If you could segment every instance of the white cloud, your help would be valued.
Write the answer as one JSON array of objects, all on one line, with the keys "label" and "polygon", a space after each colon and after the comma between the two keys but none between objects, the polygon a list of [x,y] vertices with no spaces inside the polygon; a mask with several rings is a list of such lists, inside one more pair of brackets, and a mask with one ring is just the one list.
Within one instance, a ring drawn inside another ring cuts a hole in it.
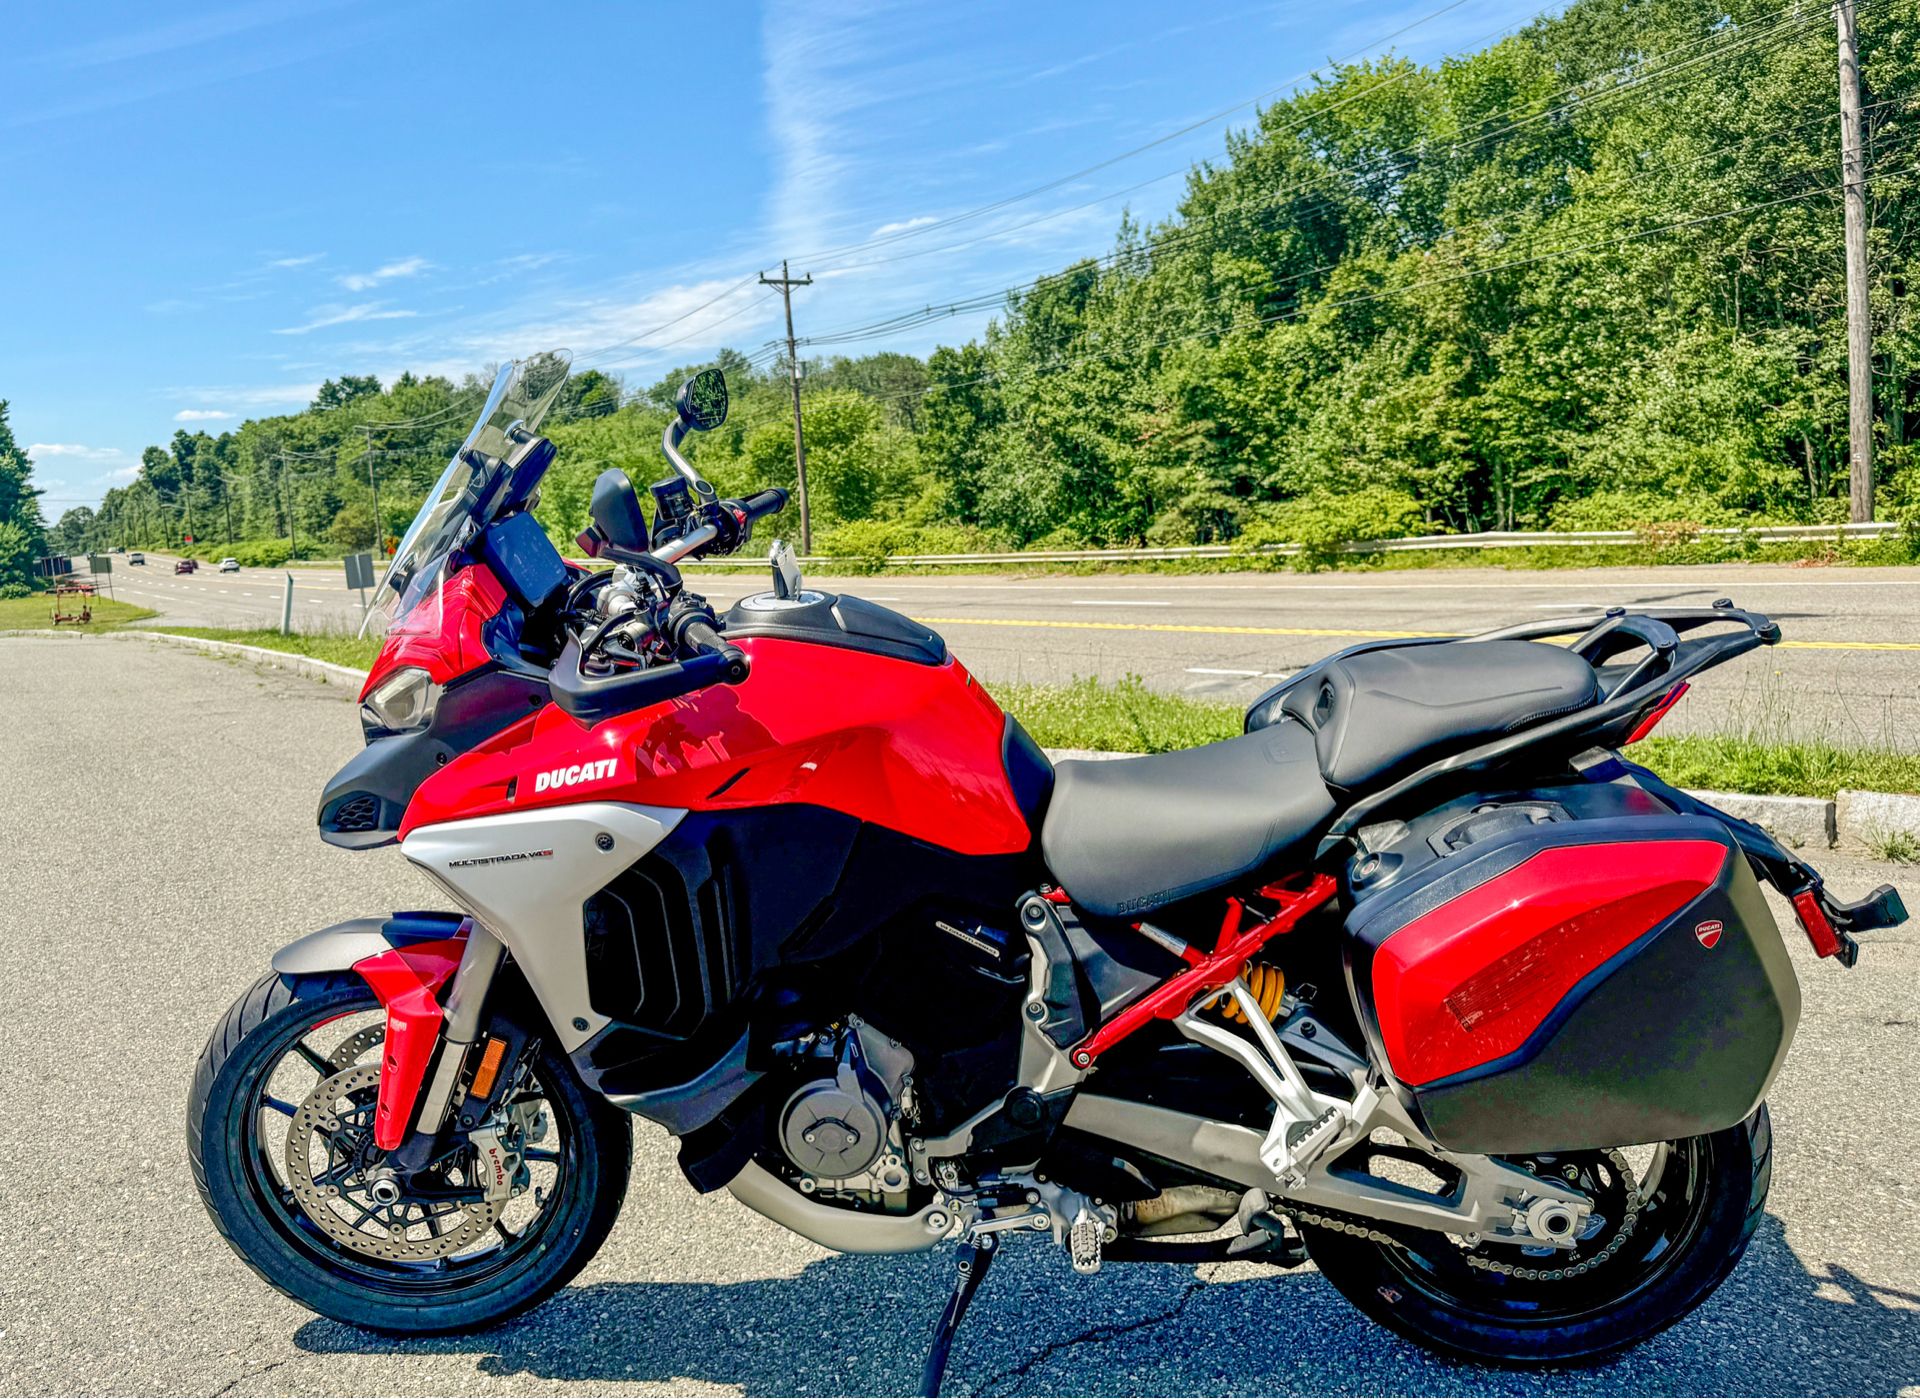
[{"label": "white cloud", "polygon": [[600,297],[560,303],[538,321],[498,322],[498,329],[482,329],[456,338],[450,343],[481,361],[523,356],[541,348],[569,347],[581,354],[598,347],[612,347],[591,368],[654,359],[654,352],[681,362],[722,344],[739,343],[777,316],[779,301],[759,285],[713,278],[648,292],[638,297]]},{"label": "white cloud", "polygon": [[28,446],[27,452],[30,457],[43,458],[54,458],[61,457],[88,460],[112,460],[124,455],[121,449],[113,447],[96,447],[74,443],[35,443]]},{"label": "white cloud", "polygon": [[925,226],[938,222],[935,217],[928,215],[914,217],[904,220],[885,223],[873,230],[869,237],[876,238]]},{"label": "white cloud", "polygon": [[315,308],[309,321],[301,325],[276,329],[272,332],[279,335],[303,335],[322,328],[355,322],[392,320],[414,318],[419,314],[413,310],[383,309],[386,303],[374,302],[350,306],[328,305]]},{"label": "white cloud", "polygon": [[120,468],[104,475],[100,480],[110,484],[122,484],[133,481],[140,475],[141,467],[137,464]]},{"label": "white cloud", "polygon": [[227,411],[207,409],[182,409],[174,415],[174,422],[185,422],[213,421],[229,419],[234,415]]},{"label": "white cloud", "polygon": [[326,253],[315,253],[311,254],[285,257],[271,260],[268,265],[273,268],[292,269],[310,265],[324,259]]},{"label": "white cloud", "polygon": [[415,276],[434,266],[423,257],[414,256],[385,264],[369,273],[346,274],[335,278],[341,286],[350,291],[364,291],[387,281]]}]

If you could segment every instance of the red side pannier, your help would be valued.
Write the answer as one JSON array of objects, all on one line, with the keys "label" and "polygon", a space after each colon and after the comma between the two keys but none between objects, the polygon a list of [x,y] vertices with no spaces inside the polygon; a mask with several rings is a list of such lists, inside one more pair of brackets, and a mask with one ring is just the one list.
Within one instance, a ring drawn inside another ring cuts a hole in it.
[{"label": "red side pannier", "polygon": [[1397,840],[1354,861],[1355,908],[1348,921],[1348,974],[1362,1024],[1408,1105],[1442,1147],[1466,1152],[1503,1154],[1605,1147],[1691,1136],[1734,1125],[1753,1111],[1778,1070],[1797,1022],[1801,998],[1781,937],[1747,861],[1719,821],[1675,814],[1635,792],[1631,812],[1590,788],[1442,808],[1407,827]]}]

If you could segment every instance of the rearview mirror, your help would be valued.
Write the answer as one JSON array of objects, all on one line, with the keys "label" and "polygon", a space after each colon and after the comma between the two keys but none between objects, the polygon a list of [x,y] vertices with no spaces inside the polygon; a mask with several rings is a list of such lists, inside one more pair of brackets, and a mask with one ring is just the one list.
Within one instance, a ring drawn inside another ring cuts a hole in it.
[{"label": "rearview mirror", "polygon": [[608,468],[596,480],[591,493],[589,514],[604,540],[618,549],[637,554],[646,552],[649,546],[648,528],[644,512],[628,476],[620,468]]},{"label": "rearview mirror", "polygon": [[729,405],[728,393],[723,372],[717,368],[707,368],[692,376],[682,385],[676,400],[676,411],[681,420],[691,429],[704,432],[716,429],[723,425],[727,417]]}]

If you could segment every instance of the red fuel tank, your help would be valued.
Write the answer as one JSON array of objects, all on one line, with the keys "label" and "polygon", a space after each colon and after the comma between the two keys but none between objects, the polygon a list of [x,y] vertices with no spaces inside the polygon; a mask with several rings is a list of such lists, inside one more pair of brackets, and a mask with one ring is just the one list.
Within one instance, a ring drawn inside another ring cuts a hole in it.
[{"label": "red fuel tank", "polygon": [[762,636],[738,641],[751,658],[750,676],[739,686],[718,685],[586,727],[551,705],[452,762],[421,784],[406,812],[400,838],[422,825],[581,801],[614,801],[693,810],[723,810],[802,803],[829,808],[965,855],[1015,854],[1030,846],[1031,832],[1010,783],[1004,755],[1009,720],[964,667],[949,656],[935,665],[841,647]]}]

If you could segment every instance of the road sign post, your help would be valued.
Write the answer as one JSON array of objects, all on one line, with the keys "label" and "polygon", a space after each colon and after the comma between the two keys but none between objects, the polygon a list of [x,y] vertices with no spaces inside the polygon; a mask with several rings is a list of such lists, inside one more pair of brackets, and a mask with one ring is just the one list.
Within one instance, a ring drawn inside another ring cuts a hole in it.
[{"label": "road sign post", "polygon": [[367,609],[366,590],[374,585],[373,574],[373,561],[371,553],[363,552],[347,556],[344,561],[346,588],[360,591],[363,618]]},{"label": "road sign post", "polygon": [[88,560],[90,573],[97,579],[105,578],[109,600],[112,598],[111,584],[112,564],[111,556],[106,554],[90,554]]},{"label": "road sign post", "polygon": [[289,571],[285,575],[281,629],[281,635],[290,635],[293,603],[294,576]]}]

